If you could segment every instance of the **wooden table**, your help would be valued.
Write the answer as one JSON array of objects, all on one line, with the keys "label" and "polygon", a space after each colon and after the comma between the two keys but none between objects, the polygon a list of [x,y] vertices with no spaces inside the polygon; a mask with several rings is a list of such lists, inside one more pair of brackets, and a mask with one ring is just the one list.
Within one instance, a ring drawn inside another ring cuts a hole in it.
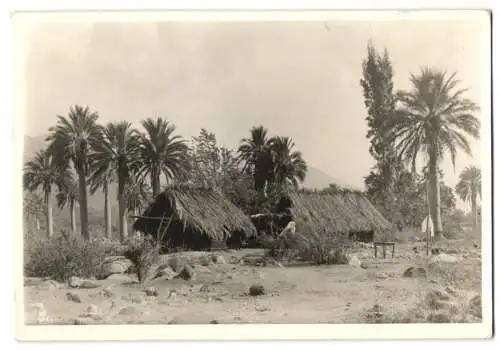
[{"label": "wooden table", "polygon": [[377,256],[377,246],[382,246],[383,253],[383,257],[385,260],[386,256],[386,247],[388,246],[392,246],[392,257],[394,257],[395,249],[395,242],[374,242],[374,253],[375,259]]}]

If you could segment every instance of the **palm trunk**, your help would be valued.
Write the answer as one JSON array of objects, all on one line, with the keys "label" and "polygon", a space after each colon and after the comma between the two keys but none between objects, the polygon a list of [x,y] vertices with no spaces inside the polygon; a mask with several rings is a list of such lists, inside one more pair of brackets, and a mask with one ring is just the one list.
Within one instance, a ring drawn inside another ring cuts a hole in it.
[{"label": "palm trunk", "polygon": [[52,238],[53,234],[53,229],[52,210],[51,197],[51,193],[52,192],[48,191],[45,194],[45,202],[46,210],[45,208],[46,220],[46,226],[47,236],[48,238]]},{"label": "palm trunk", "polygon": [[127,207],[126,203],[125,190],[124,182],[122,178],[118,178],[118,187],[119,209],[119,217],[120,239],[123,243],[127,237],[128,239],[127,211]]},{"label": "palm trunk", "polygon": [[475,189],[472,190],[471,201],[471,212],[473,220],[473,228],[477,228],[478,224],[477,202],[477,194]]},{"label": "palm trunk", "polygon": [[111,209],[109,197],[109,185],[107,181],[104,184],[104,202],[105,222],[105,236],[107,239],[111,239],[112,237],[111,222]]},{"label": "palm trunk", "polygon": [[151,181],[153,194],[153,198],[157,198],[156,197],[160,192],[160,171],[156,170],[158,169],[153,169],[152,173],[151,174]]},{"label": "palm trunk", "polygon": [[70,207],[69,205],[70,213],[70,217],[72,234],[75,235],[76,233],[76,223],[75,214],[75,210],[74,205],[75,207],[75,202],[74,200],[70,200]]},{"label": "palm trunk", "polygon": [[442,233],[442,226],[440,206],[440,188],[438,172],[437,155],[437,150],[431,150],[430,154],[429,165],[429,185],[430,183],[429,201],[431,216],[433,221],[435,233],[435,238],[440,238]]},{"label": "palm trunk", "polygon": [[79,179],[79,189],[80,211],[80,217],[81,231],[82,237],[86,240],[90,240],[88,220],[88,206],[87,195],[86,176],[80,171],[78,175]]}]

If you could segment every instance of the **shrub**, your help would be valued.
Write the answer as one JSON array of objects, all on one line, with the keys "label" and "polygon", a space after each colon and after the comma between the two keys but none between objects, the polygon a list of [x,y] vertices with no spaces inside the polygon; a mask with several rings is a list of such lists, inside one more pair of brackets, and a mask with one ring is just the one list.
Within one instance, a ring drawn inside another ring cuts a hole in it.
[{"label": "shrub", "polygon": [[155,271],[153,269],[159,261],[160,251],[160,245],[150,236],[145,237],[143,236],[135,236],[127,241],[127,248],[124,254],[126,258],[130,260],[133,264],[139,281],[142,285],[154,277]]},{"label": "shrub", "polygon": [[70,237],[66,235],[62,235],[49,239],[40,239],[27,241],[25,247],[25,253],[24,272],[27,277],[46,277],[60,281],[65,281],[74,276],[86,278],[96,277],[100,270],[101,264],[105,257],[112,255],[119,255],[123,253],[123,247],[117,243],[105,240],[96,240],[86,241],[79,237]]},{"label": "shrub", "polygon": [[261,239],[262,246],[266,248],[266,256],[280,259],[289,258],[287,259],[299,258],[304,261],[308,261],[318,265],[327,264],[348,264],[349,260],[349,252],[351,244],[345,236],[326,233],[318,233],[317,230],[307,234],[299,233],[285,237],[279,237],[275,239],[269,238]]}]

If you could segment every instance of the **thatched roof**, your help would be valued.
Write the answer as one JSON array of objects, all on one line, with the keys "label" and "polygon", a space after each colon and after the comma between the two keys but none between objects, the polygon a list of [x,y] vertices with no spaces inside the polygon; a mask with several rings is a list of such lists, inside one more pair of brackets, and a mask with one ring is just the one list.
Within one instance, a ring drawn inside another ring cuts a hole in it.
[{"label": "thatched roof", "polygon": [[392,224],[385,219],[363,194],[355,192],[347,192],[335,194],[298,192],[289,194],[292,204],[291,211],[299,229],[302,227],[314,228],[331,233],[373,231],[383,231],[391,228]]},{"label": "thatched roof", "polygon": [[174,185],[166,188],[164,192],[160,193],[155,200],[146,210],[142,216],[133,225],[134,230],[156,235],[161,220],[155,219],[164,217],[168,219],[171,215],[173,221],[181,222],[184,230],[189,229],[206,235],[215,240],[222,240],[228,237],[234,232],[238,231],[243,233],[248,236],[256,233],[256,230],[250,219],[238,208],[234,205],[221,193],[211,188],[201,187],[195,187],[188,185]]}]

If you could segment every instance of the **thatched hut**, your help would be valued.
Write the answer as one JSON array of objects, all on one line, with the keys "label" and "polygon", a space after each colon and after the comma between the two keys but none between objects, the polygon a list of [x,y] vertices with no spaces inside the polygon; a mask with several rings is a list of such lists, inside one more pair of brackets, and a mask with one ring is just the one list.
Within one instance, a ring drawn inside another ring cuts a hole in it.
[{"label": "thatched hut", "polygon": [[182,247],[195,250],[210,249],[212,241],[225,241],[234,235],[247,237],[256,234],[256,230],[250,219],[239,209],[235,206],[221,193],[211,188],[197,187],[186,185],[177,185],[167,187],[164,192],[160,193],[155,200],[135,222],[133,226],[133,230],[151,235],[156,238],[161,238],[164,246],[173,247]]},{"label": "thatched hut", "polygon": [[[386,220],[362,193],[351,191],[333,194],[329,193],[300,191],[288,194],[280,200],[274,213],[272,215],[273,233],[279,233],[291,219],[297,223],[297,232],[314,231],[318,233],[335,234],[342,234],[352,239],[364,241],[374,241],[375,235],[389,232],[393,226]],[[260,216],[256,215],[251,218],[258,227],[263,224],[257,222],[269,217],[268,214]]]}]

